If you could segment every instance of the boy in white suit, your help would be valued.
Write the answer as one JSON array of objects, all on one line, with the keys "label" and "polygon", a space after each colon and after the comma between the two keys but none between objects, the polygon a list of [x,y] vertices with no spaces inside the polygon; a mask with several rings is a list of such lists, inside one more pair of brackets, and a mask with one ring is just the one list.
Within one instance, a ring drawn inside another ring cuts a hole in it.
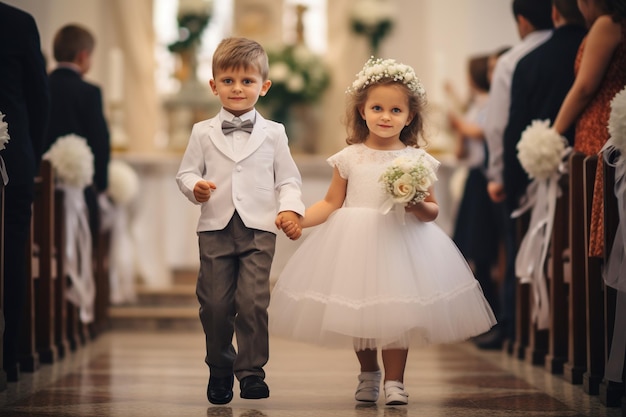
[{"label": "boy in white suit", "polygon": [[[263,368],[269,357],[268,329],[269,275],[275,248],[276,231],[283,221],[293,221],[299,226],[287,236],[293,239],[300,237],[300,219],[305,209],[301,196],[301,177],[290,153],[284,125],[263,118],[254,108],[259,96],[265,96],[270,87],[268,58],[263,48],[257,42],[243,38],[227,38],[219,44],[213,56],[211,88],[223,106],[215,117],[195,124],[176,178],[179,188],[192,203],[202,205],[198,226],[200,265],[196,291],[200,306],[200,318],[206,337],[206,362],[210,370],[207,398],[212,404],[226,404],[232,400],[234,376],[240,381],[241,397],[251,399],[268,398],[269,392]],[[233,333],[237,340],[237,351],[233,345]]]}]

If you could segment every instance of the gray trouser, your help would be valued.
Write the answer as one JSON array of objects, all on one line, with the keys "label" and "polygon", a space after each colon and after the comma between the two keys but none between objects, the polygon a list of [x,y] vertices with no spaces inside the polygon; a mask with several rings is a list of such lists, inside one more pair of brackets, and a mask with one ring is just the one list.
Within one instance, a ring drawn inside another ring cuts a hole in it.
[{"label": "gray trouser", "polygon": [[[269,357],[268,326],[268,308],[270,296],[269,281],[271,265],[275,249],[276,234],[247,228],[236,211],[229,223],[223,230],[203,232],[199,232],[200,266],[196,290],[200,308],[200,318],[206,337],[206,361],[212,375],[216,377],[225,377],[234,374],[240,380],[252,374],[265,378],[263,367],[267,362]],[[233,333],[236,337],[237,351],[233,345]]]}]

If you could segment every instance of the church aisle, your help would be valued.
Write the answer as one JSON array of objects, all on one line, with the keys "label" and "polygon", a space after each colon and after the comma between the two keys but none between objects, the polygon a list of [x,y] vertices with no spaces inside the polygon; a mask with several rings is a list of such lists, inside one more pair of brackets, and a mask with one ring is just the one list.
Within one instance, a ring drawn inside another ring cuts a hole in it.
[{"label": "church aisle", "polygon": [[358,368],[354,354],[349,351],[324,349],[281,339],[271,339],[271,360],[266,368],[271,397],[265,400],[242,400],[236,387],[234,400],[226,406],[212,406],[206,399],[207,369],[203,362],[203,332],[147,332],[111,331],[54,365],[46,365],[34,374],[24,374],[19,383],[9,384],[9,388],[0,394],[0,416],[102,417],[107,416],[141,417],[177,416],[252,417],[347,416],[360,417],[429,416],[486,416],[621,416],[621,410],[603,407],[596,398],[584,394],[580,386],[574,386],[537,368],[512,359],[499,351],[479,351],[469,343],[410,350],[405,384],[410,395],[408,406],[386,407],[381,398],[376,405],[358,405],[353,398]]}]

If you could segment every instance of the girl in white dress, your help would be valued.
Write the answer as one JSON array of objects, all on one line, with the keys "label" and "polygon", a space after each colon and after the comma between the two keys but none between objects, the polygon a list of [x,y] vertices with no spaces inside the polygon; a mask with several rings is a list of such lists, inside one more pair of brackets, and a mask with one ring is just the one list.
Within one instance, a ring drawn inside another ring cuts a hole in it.
[{"label": "girl in white dress", "polygon": [[425,92],[411,67],[389,60],[369,59],[348,92],[349,102],[347,112],[348,146],[327,160],[335,171],[325,198],[309,207],[300,223],[283,222],[282,228],[292,240],[301,236],[301,227],[319,226],[305,240],[286,265],[273,290],[269,309],[270,333],[328,346],[353,346],[360,364],[356,401],[376,402],[378,398],[381,376],[377,351],[382,350],[385,403],[389,405],[408,404],[408,394],[404,391],[403,378],[409,346],[460,341],[485,332],[495,324],[494,316],[466,262],[450,238],[433,222],[438,214],[438,206],[432,186],[409,204],[389,204],[390,197],[380,180],[382,174],[396,158],[421,158],[423,166],[434,173],[440,163],[418,147],[418,137],[422,133]]}]

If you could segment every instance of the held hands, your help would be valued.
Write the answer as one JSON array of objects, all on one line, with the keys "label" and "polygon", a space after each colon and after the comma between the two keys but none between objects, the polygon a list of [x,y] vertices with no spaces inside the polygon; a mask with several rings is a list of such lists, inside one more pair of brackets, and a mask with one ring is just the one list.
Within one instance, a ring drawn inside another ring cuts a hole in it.
[{"label": "held hands", "polygon": [[292,240],[296,240],[301,237],[302,233],[302,228],[300,222],[300,217],[297,213],[290,211],[283,211],[278,214],[275,221],[277,228],[282,229],[285,234],[288,238]]},{"label": "held hands", "polygon": [[203,180],[199,180],[195,185],[193,191],[194,196],[197,201],[201,203],[207,202],[210,199],[212,191],[216,189],[216,185],[209,181]]}]

